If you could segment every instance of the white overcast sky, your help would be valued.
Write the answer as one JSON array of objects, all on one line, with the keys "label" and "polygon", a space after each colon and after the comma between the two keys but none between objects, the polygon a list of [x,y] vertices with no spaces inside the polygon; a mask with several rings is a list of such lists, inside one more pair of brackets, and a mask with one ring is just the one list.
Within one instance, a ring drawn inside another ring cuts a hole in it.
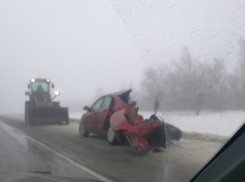
[{"label": "white overcast sky", "polygon": [[8,113],[22,112],[24,108],[25,93],[30,78],[35,77],[50,78],[56,84],[56,89],[61,91],[61,96],[57,99],[64,103],[79,101],[87,101],[94,96],[96,89],[100,88],[107,92],[118,91],[132,83],[134,86],[138,86],[142,77],[144,68],[164,63],[169,64],[172,59],[178,59],[183,45],[187,46],[194,58],[204,61],[210,60],[215,57],[224,59],[230,65],[234,64],[238,54],[238,41],[240,37],[245,37],[245,1],[240,0],[214,1],[210,0],[204,1],[197,0],[167,1],[163,0],[149,1],[136,1],[128,0],[122,1],[110,0],[38,0],[0,0],[0,83],[1,87],[0,96],[0,113]]},{"label": "white overcast sky", "polygon": [[147,66],[169,62],[175,59],[179,59],[181,51],[185,45],[188,47],[191,54],[194,59],[202,61],[211,61],[215,58],[223,59],[226,62],[227,66],[233,66],[238,55],[238,42],[240,38],[245,38],[245,0],[173,0],[169,1],[163,0],[138,0],[134,1],[130,0],[118,1],[120,0],[111,0],[114,6],[130,33],[140,51],[141,56]]}]

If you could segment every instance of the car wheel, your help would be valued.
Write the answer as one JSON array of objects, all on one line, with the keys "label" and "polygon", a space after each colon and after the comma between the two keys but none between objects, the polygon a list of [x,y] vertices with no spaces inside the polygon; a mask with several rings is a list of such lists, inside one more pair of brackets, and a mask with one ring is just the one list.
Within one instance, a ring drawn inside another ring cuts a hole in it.
[{"label": "car wheel", "polygon": [[79,127],[79,132],[80,136],[87,137],[89,134],[86,130],[85,126],[83,121],[81,121]]},{"label": "car wheel", "polygon": [[114,130],[113,131],[112,127],[109,127],[107,131],[107,140],[109,144],[113,145],[117,143],[117,138],[116,138]]},{"label": "car wheel", "polygon": [[68,120],[64,123],[67,125],[69,125],[69,120]]}]

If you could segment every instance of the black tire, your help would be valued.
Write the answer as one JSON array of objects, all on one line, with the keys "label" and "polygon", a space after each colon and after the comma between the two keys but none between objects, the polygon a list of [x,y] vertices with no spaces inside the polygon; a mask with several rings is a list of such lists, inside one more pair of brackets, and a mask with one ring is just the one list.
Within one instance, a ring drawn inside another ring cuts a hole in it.
[{"label": "black tire", "polygon": [[25,104],[25,123],[30,126],[31,126],[32,122],[30,119],[30,109],[32,105],[32,103],[28,101],[26,101]]},{"label": "black tire", "polygon": [[117,143],[117,139],[115,135],[115,133],[111,126],[110,126],[107,131],[107,140],[110,145],[115,145]]},{"label": "black tire", "polygon": [[26,125],[28,122],[28,115],[26,109],[25,111],[25,121]]},{"label": "black tire", "polygon": [[30,126],[31,126],[29,116],[29,114],[27,110],[25,112],[25,123]]},{"label": "black tire", "polygon": [[85,137],[87,137],[89,134],[86,130],[85,126],[83,121],[81,121],[79,125],[79,132],[80,136]]},{"label": "black tire", "polygon": [[183,134],[181,130],[178,128],[170,124],[166,123],[165,122],[166,129],[168,132],[171,140],[174,140],[179,141]]}]

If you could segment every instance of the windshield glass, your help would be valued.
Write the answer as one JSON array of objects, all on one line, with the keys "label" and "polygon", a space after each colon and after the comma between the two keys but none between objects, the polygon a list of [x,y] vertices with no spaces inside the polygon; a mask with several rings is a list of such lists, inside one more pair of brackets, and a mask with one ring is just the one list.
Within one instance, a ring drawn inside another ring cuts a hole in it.
[{"label": "windshield glass", "polygon": [[0,7],[0,139],[0,180],[2,172],[45,172],[55,176],[64,177],[86,178],[97,181],[134,182],[187,182],[201,170],[244,123],[245,117],[245,0],[239,0],[81,0],[0,0]]},{"label": "windshield glass", "polygon": [[49,83],[45,82],[33,82],[35,83],[31,83],[31,88],[33,92],[39,92],[40,93],[45,92],[49,92]]}]

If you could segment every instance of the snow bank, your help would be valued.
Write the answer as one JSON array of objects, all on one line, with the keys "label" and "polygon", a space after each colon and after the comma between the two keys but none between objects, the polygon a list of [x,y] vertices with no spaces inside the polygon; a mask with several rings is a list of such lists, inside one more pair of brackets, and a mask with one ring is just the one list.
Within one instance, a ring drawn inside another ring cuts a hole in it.
[{"label": "snow bank", "polygon": [[[245,118],[245,111],[227,111],[225,112],[201,112],[198,116],[193,113],[195,112],[158,112],[157,116],[158,115],[164,118],[165,122],[172,124],[180,129],[185,132],[185,137],[190,137],[204,139],[212,140],[213,139],[218,140],[222,140],[226,137],[231,137],[239,128],[244,122]],[[70,113],[70,118],[80,119],[83,113]],[[149,118],[153,112],[140,112],[139,110],[139,114],[143,115],[144,118]],[[219,135],[224,137],[219,138]]]},{"label": "snow bank", "polygon": [[[245,118],[245,112],[243,111],[228,111],[224,112],[202,112],[198,115],[195,115],[194,112],[165,112],[159,113],[161,112],[157,113],[164,118],[165,122],[172,124],[179,128],[183,131],[189,132],[202,133],[226,136],[230,137],[231,136],[235,133],[244,122]],[[148,117],[152,114],[149,112],[141,112],[141,113],[144,117]]]}]

